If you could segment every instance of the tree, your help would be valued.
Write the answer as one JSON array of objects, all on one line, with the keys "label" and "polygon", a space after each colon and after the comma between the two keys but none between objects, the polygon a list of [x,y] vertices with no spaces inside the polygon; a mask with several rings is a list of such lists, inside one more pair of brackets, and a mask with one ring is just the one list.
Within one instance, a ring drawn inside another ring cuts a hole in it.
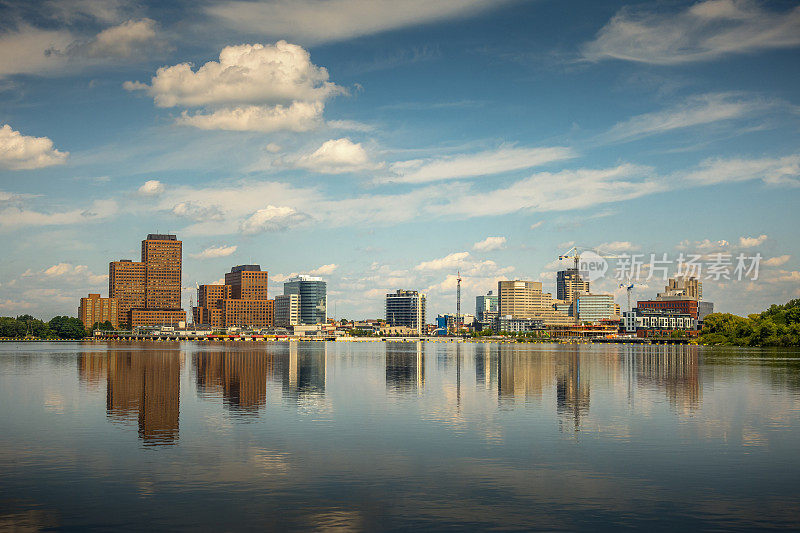
[{"label": "tree", "polygon": [[65,339],[80,339],[86,337],[86,331],[81,320],[77,318],[64,316],[57,316],[49,321],[49,326],[52,331],[58,338]]},{"label": "tree", "polygon": [[705,319],[699,340],[702,344],[709,344],[747,346],[800,346],[800,299],[794,299],[783,305],[773,305],[765,311],[759,314],[752,314],[746,318],[727,313],[716,313],[708,315]]},{"label": "tree", "polygon": [[26,325],[23,323],[12,317],[0,317],[0,337],[8,337],[13,338],[24,337],[26,333]]}]

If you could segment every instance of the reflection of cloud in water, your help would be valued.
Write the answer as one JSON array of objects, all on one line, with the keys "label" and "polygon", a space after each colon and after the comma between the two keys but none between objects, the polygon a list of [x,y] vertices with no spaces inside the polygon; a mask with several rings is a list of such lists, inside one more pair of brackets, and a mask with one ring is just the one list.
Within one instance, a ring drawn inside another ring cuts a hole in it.
[{"label": "reflection of cloud in water", "polygon": [[[0,512],[0,531],[6,532],[20,532],[18,533],[45,531],[59,528],[60,524],[57,511],[38,509],[29,509],[6,513]],[[18,507],[25,507],[25,502],[6,502],[1,502],[5,508],[9,503],[13,503]]]},{"label": "reflection of cloud in water", "polygon": [[341,508],[332,508],[330,509],[314,512],[308,516],[306,528],[312,531],[341,532],[342,533],[360,531],[368,529],[362,516],[358,510]]},{"label": "reflection of cloud in water", "polygon": [[48,391],[45,397],[44,404],[45,410],[52,413],[59,414],[63,414],[65,410],[64,400],[64,396],[62,394],[52,391]]},{"label": "reflection of cloud in water", "polygon": [[255,447],[249,450],[250,454],[250,460],[256,471],[263,475],[270,476],[283,476],[288,475],[291,470],[291,466],[289,462],[289,454]]}]

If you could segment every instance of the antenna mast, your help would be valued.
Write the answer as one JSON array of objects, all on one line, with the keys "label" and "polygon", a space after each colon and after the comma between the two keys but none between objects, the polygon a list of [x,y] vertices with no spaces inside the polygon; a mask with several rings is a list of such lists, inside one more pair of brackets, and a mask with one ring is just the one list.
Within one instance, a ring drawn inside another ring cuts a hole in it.
[{"label": "antenna mast", "polygon": [[456,325],[456,333],[460,335],[461,327],[461,282],[462,280],[460,275],[460,271],[458,271],[457,276],[457,300]]}]

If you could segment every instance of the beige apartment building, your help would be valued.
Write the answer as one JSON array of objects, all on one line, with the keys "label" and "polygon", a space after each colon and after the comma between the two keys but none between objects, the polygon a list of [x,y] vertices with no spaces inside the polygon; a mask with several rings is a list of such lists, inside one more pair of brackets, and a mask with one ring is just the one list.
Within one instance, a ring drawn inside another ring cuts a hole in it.
[{"label": "beige apartment building", "polygon": [[118,303],[116,298],[101,298],[100,294],[90,293],[87,297],[81,298],[78,313],[78,317],[83,323],[85,327],[90,328],[96,323],[110,321],[114,327],[118,327],[118,311],[117,307]]},{"label": "beige apartment building", "polygon": [[556,325],[570,325],[574,324],[574,319],[563,313],[556,311],[553,307],[553,299],[551,293],[542,293],[542,282],[518,280],[498,281],[498,313],[500,317],[510,316],[523,319],[541,319],[545,326]]}]

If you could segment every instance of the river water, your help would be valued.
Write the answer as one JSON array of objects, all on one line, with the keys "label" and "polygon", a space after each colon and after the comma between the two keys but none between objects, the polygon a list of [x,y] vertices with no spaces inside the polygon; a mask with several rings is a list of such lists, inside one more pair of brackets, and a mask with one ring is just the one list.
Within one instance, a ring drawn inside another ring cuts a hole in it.
[{"label": "river water", "polygon": [[655,530],[800,528],[800,351],[657,346],[365,342],[354,343],[286,342],[213,344],[192,342],[111,344],[51,343],[0,343],[0,529],[113,530],[345,530],[474,529],[615,530],[633,528]]}]

